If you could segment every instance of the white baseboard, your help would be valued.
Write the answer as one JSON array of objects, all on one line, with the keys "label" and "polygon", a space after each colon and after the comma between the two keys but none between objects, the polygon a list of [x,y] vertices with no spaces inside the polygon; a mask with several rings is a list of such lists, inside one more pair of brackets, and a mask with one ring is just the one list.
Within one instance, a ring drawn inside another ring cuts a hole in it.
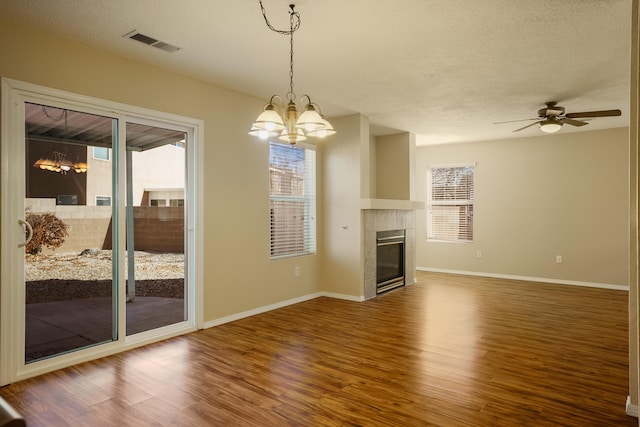
[{"label": "white baseboard", "polygon": [[631,402],[631,397],[627,395],[626,406],[626,414],[637,418],[639,416],[638,407],[637,405],[632,405]]},{"label": "white baseboard", "polygon": [[205,329],[213,327],[245,318],[273,310],[291,305],[313,299],[322,296],[321,292],[283,301],[265,306],[260,307],[242,312],[216,319],[210,321],[204,322],[203,327]]},{"label": "white baseboard", "polygon": [[[209,321],[203,323],[203,328],[205,329],[231,322],[255,315],[302,302],[323,296],[326,297],[357,302],[361,302],[365,300],[364,296],[357,296],[328,292],[318,292],[300,297],[253,309]],[[489,273],[419,267],[415,270],[432,272],[487,277],[526,281],[590,287],[629,291],[629,286],[586,282],[570,281],[564,280],[510,275]],[[634,410],[637,417],[637,406],[631,406],[632,410]],[[413,282],[417,282],[416,278]]]},{"label": "white baseboard", "polygon": [[323,296],[331,298],[346,300],[356,302],[362,302],[365,300],[364,296],[356,296],[343,294],[328,292],[320,292],[320,296]]},{"label": "white baseboard", "polygon": [[422,271],[442,273],[466,275],[475,276],[496,278],[546,283],[588,287],[618,290],[629,291],[629,286],[625,285],[606,284],[600,283],[573,281],[567,280],[543,278],[501,274],[453,270],[432,268],[420,267],[416,267],[416,270]]},{"label": "white baseboard", "polygon": [[295,304],[313,299],[324,296],[327,297],[352,301],[356,302],[360,302],[364,301],[364,296],[356,296],[327,292],[319,292],[291,299],[245,311],[209,321],[203,323],[203,329],[207,329],[213,327],[245,318]]}]

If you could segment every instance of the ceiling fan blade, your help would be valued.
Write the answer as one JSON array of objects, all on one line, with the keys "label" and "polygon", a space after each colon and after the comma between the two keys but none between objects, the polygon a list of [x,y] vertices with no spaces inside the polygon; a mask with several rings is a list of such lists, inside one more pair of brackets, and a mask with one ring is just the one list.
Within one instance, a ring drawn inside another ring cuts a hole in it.
[{"label": "ceiling fan blade", "polygon": [[514,133],[525,129],[527,128],[535,125],[539,123],[537,121],[533,123],[532,123],[520,128],[513,131]]},{"label": "ceiling fan blade", "polygon": [[500,124],[518,122],[524,121],[539,120],[539,118],[532,118],[528,119],[523,119],[504,121],[492,123],[495,124]]},{"label": "ceiling fan blade", "polygon": [[574,126],[579,126],[577,127],[583,126],[588,124],[588,123],[583,121],[575,120],[568,118],[565,117],[562,121],[567,124]]},{"label": "ceiling fan blade", "polygon": [[602,117],[619,116],[621,115],[621,110],[617,109],[615,110],[608,110],[596,111],[586,112],[570,113],[565,115],[565,117],[570,118],[598,117]]}]

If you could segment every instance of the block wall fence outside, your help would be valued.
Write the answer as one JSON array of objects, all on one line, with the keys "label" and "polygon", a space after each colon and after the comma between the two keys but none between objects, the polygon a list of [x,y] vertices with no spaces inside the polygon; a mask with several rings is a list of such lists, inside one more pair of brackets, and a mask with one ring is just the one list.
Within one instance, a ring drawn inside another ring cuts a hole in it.
[{"label": "block wall fence outside", "polygon": [[184,207],[134,207],[134,232],[135,250],[184,253]]},{"label": "block wall fence outside", "polygon": [[[54,252],[79,252],[85,249],[112,249],[111,231],[111,206],[80,206],[56,205],[55,199],[27,199],[25,206],[31,213],[53,213],[66,224],[69,233],[63,245]],[[135,249],[142,251],[184,253],[184,207],[143,207],[134,207],[134,235]],[[54,250],[43,248],[43,253],[53,253]]]}]

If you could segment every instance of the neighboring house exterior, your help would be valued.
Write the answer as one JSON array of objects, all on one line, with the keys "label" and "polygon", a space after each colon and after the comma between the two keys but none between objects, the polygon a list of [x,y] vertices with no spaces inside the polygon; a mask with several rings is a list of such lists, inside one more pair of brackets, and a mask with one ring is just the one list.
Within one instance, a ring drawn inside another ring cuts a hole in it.
[{"label": "neighboring house exterior", "polygon": [[[84,147],[50,142],[44,143],[31,141],[28,145],[32,147],[26,170],[28,175],[27,198],[54,198],[58,205],[66,205],[107,206],[111,205],[112,191],[111,175],[112,171],[112,156],[111,149],[99,147]],[[132,153],[133,167],[133,206],[182,206],[184,201],[185,163],[185,145],[173,145],[169,144],[146,151]],[[71,161],[82,161],[87,163],[87,173],[71,172],[64,174],[32,167],[36,160],[53,152],[64,153]]]},{"label": "neighboring house exterior", "polygon": [[[99,147],[90,147],[52,142],[37,142],[29,141],[29,154],[27,158],[27,197],[24,208],[34,213],[53,213],[67,225],[69,235],[57,252],[72,252],[92,248],[111,248],[112,160],[111,149]],[[169,144],[140,152],[132,152],[133,200],[135,224],[136,250],[146,250],[180,252],[184,250],[184,215],[185,149],[183,144]],[[34,159],[50,156],[54,151],[74,162],[83,162],[87,164],[86,172],[56,172],[33,167]],[[167,207],[161,213],[153,207]]]}]

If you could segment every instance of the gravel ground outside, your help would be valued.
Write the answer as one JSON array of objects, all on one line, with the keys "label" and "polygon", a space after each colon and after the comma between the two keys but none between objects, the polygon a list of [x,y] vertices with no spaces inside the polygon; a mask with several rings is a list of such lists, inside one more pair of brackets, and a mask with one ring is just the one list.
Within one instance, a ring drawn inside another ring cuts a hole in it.
[{"label": "gravel ground outside", "polygon": [[[80,254],[76,252],[72,253],[60,253],[31,255],[26,253],[25,260],[25,281],[38,281],[54,279],[67,280],[111,280],[112,262],[112,250],[87,250]],[[155,253],[136,251],[135,256],[136,280],[165,279],[175,279],[184,278],[184,253]],[[125,257],[125,269],[127,262]]]}]

